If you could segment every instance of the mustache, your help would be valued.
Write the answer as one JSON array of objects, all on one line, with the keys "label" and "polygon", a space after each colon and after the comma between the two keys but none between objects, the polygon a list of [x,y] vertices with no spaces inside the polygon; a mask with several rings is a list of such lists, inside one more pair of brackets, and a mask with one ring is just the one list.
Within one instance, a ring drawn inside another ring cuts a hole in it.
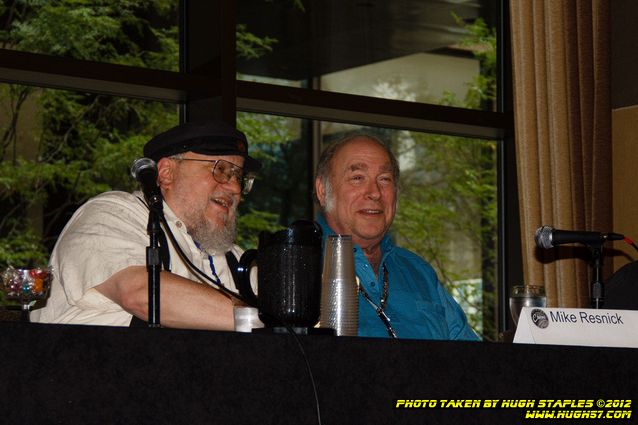
[{"label": "mustache", "polygon": [[217,191],[209,196],[209,200],[214,202],[216,199],[220,199],[224,201],[229,209],[236,210],[239,203],[239,199],[234,195],[227,192],[221,191]]}]

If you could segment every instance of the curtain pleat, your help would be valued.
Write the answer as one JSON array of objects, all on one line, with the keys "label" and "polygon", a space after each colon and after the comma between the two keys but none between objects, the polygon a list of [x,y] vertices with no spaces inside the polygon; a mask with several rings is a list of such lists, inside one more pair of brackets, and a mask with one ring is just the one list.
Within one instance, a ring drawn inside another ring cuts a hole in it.
[{"label": "curtain pleat", "polygon": [[611,194],[611,123],[609,79],[609,2],[604,0],[510,0],[514,81],[514,105],[524,275],[526,284],[545,285],[549,306],[574,307],[590,306],[590,272],[588,264],[590,256],[586,248],[563,246],[559,249],[543,250],[536,248],[533,238],[535,230],[542,225],[550,225],[558,229],[612,231]]}]

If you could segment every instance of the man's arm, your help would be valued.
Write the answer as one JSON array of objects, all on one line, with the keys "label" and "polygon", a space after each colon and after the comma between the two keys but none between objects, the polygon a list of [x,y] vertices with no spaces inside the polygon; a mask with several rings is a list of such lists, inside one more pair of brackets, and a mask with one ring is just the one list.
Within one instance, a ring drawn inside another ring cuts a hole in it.
[{"label": "man's arm", "polygon": [[[232,300],[217,290],[207,285],[200,284],[169,272],[162,271],[160,279],[160,321],[163,326],[175,328],[222,330],[234,330],[233,307]],[[112,275],[105,281],[95,287],[96,290],[119,305],[126,311],[144,320],[148,320],[148,278],[146,266],[130,266]]]}]

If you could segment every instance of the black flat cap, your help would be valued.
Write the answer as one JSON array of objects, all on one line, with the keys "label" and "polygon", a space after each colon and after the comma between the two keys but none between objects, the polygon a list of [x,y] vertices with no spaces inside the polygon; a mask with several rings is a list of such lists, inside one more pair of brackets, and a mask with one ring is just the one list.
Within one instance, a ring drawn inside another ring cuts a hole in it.
[{"label": "black flat cap", "polygon": [[176,126],[152,138],[144,147],[144,156],[152,159],[157,162],[162,158],[190,151],[201,154],[222,156],[227,155],[237,155],[245,158],[244,167],[244,171],[258,171],[261,167],[261,163],[257,160],[248,156],[248,143],[245,135],[233,127],[221,121],[201,121],[199,122],[190,122]]}]

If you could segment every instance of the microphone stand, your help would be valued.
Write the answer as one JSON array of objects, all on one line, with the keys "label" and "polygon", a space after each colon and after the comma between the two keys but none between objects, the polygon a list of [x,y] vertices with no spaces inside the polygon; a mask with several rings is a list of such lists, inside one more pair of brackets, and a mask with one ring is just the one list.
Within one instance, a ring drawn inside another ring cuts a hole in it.
[{"label": "microphone stand", "polygon": [[593,308],[598,309],[602,308],[604,297],[604,292],[603,283],[601,279],[601,273],[603,253],[602,243],[590,245],[590,250],[592,254],[593,269],[593,273],[591,287],[591,304]]},{"label": "microphone stand", "polygon": [[148,327],[155,328],[160,328],[160,288],[161,254],[159,242],[162,231],[160,222],[160,218],[163,214],[163,210],[162,197],[149,199],[149,218],[147,228],[147,232],[149,236],[149,245],[146,250],[146,262],[148,274]]}]

